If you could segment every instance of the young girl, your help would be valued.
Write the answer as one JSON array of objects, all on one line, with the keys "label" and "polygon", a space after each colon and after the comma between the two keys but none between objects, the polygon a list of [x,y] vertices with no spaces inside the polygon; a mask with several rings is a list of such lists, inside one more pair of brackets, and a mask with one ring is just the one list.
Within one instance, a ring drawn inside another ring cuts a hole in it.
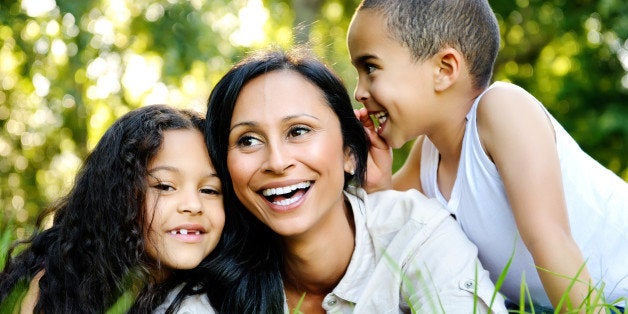
[{"label": "young girl", "polygon": [[[127,291],[139,292],[131,309],[132,312],[151,312],[164,301],[169,291],[190,277],[182,270],[193,269],[217,247],[225,221],[222,199],[221,182],[216,175],[204,144],[202,119],[193,113],[161,105],[153,105],[131,111],[112,125],[86,160],[71,191],[41,216],[38,225],[40,229],[43,216],[54,212],[54,221],[51,228],[37,231],[27,242],[31,244],[17,255],[9,258],[4,270],[0,275],[0,302],[3,310],[14,311],[21,307],[21,313],[39,312],[54,313],[104,313]],[[195,312],[212,312],[206,297],[196,295],[197,302],[186,302],[172,293],[168,300],[175,300],[174,304],[163,304],[159,311],[170,307],[171,311],[177,307]],[[29,287],[25,297],[15,301],[16,290],[20,285]],[[191,291],[189,286],[179,286],[175,293],[179,290]]]}]

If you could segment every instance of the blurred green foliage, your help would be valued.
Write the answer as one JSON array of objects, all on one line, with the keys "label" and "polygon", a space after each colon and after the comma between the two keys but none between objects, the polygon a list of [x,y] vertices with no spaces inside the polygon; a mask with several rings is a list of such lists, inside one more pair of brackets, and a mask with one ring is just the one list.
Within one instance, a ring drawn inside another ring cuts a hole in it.
[{"label": "blurred green foliage", "polygon": [[[345,39],[351,16],[359,0],[215,0],[211,1],[189,0],[0,0],[0,210],[0,226],[7,226],[10,220],[16,227],[12,237],[22,238],[30,234],[36,217],[45,205],[69,190],[80,163],[112,122],[130,109],[150,103],[164,103],[204,111],[205,101],[213,85],[226,70],[250,50],[271,45],[286,47],[308,41],[315,51],[341,75],[351,92],[354,88],[356,75],[350,64]],[[628,30],[628,2],[620,0],[561,0],[545,1],[529,0],[501,1],[491,0],[491,4],[498,16],[502,34],[502,45],[495,71],[495,79],[511,81],[529,90],[540,99],[589,154],[624,178],[628,179]],[[401,166],[408,146],[395,152],[395,169]]]}]

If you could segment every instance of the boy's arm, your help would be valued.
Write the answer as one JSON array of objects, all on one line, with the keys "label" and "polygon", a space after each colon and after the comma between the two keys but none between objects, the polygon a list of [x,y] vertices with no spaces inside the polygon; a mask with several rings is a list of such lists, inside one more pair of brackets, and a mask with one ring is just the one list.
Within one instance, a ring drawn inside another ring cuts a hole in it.
[{"label": "boy's arm", "polygon": [[404,191],[410,189],[416,189],[422,192],[420,176],[421,155],[424,135],[420,135],[415,141],[403,165],[392,177],[392,185],[395,190]]},{"label": "boy's arm", "polygon": [[[537,269],[545,290],[555,308],[562,299],[573,280],[560,277],[575,278],[584,263],[582,255],[571,234],[562,182],[561,172],[553,128],[546,114],[530,95],[519,89],[504,87],[491,89],[482,99],[478,111],[478,131],[487,154],[494,162],[502,178],[520,235],[531,254],[537,266],[546,270]],[[568,293],[570,303],[561,305],[561,311],[565,311],[566,307],[578,309],[590,293],[589,284],[591,280],[588,270],[584,266],[578,277],[578,281]],[[596,300],[594,293],[590,300]]]},{"label": "boy's arm", "polygon": [[392,151],[383,138],[380,137],[375,130],[375,125],[368,114],[367,109],[363,108],[354,110],[355,115],[363,124],[366,134],[370,141],[370,145],[367,163],[367,171],[364,185],[364,189],[369,193],[393,188],[392,187]]}]

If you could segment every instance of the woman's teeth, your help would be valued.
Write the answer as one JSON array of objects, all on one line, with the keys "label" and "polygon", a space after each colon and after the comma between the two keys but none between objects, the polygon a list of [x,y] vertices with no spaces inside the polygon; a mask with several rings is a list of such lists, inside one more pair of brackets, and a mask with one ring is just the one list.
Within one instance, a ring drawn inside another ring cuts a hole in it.
[{"label": "woman's teeth", "polygon": [[307,189],[311,186],[311,182],[307,181],[288,186],[275,188],[271,188],[262,190],[262,195],[270,202],[276,205],[283,206],[287,206],[292,204],[298,201],[303,195]]},{"label": "woman's teeth", "polygon": [[304,182],[298,183],[294,185],[282,187],[266,189],[262,191],[263,196],[267,196],[266,197],[270,196],[283,195],[288,194],[298,189],[303,189],[308,188],[311,184],[309,181],[308,182]]}]

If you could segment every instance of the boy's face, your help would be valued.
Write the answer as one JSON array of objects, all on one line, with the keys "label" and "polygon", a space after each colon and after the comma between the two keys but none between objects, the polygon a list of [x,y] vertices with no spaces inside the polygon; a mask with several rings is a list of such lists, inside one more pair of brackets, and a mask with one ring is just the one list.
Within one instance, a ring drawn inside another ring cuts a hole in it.
[{"label": "boy's face", "polygon": [[435,68],[429,60],[423,61],[415,61],[412,56],[410,50],[392,37],[388,30],[384,16],[376,10],[366,9],[357,12],[353,18],[348,33],[348,47],[352,62],[358,73],[358,82],[354,93],[355,99],[363,104],[371,115],[375,115],[379,122],[378,134],[385,139],[388,145],[396,149],[419,135],[426,133],[429,126],[432,100],[434,94],[433,81]]}]

